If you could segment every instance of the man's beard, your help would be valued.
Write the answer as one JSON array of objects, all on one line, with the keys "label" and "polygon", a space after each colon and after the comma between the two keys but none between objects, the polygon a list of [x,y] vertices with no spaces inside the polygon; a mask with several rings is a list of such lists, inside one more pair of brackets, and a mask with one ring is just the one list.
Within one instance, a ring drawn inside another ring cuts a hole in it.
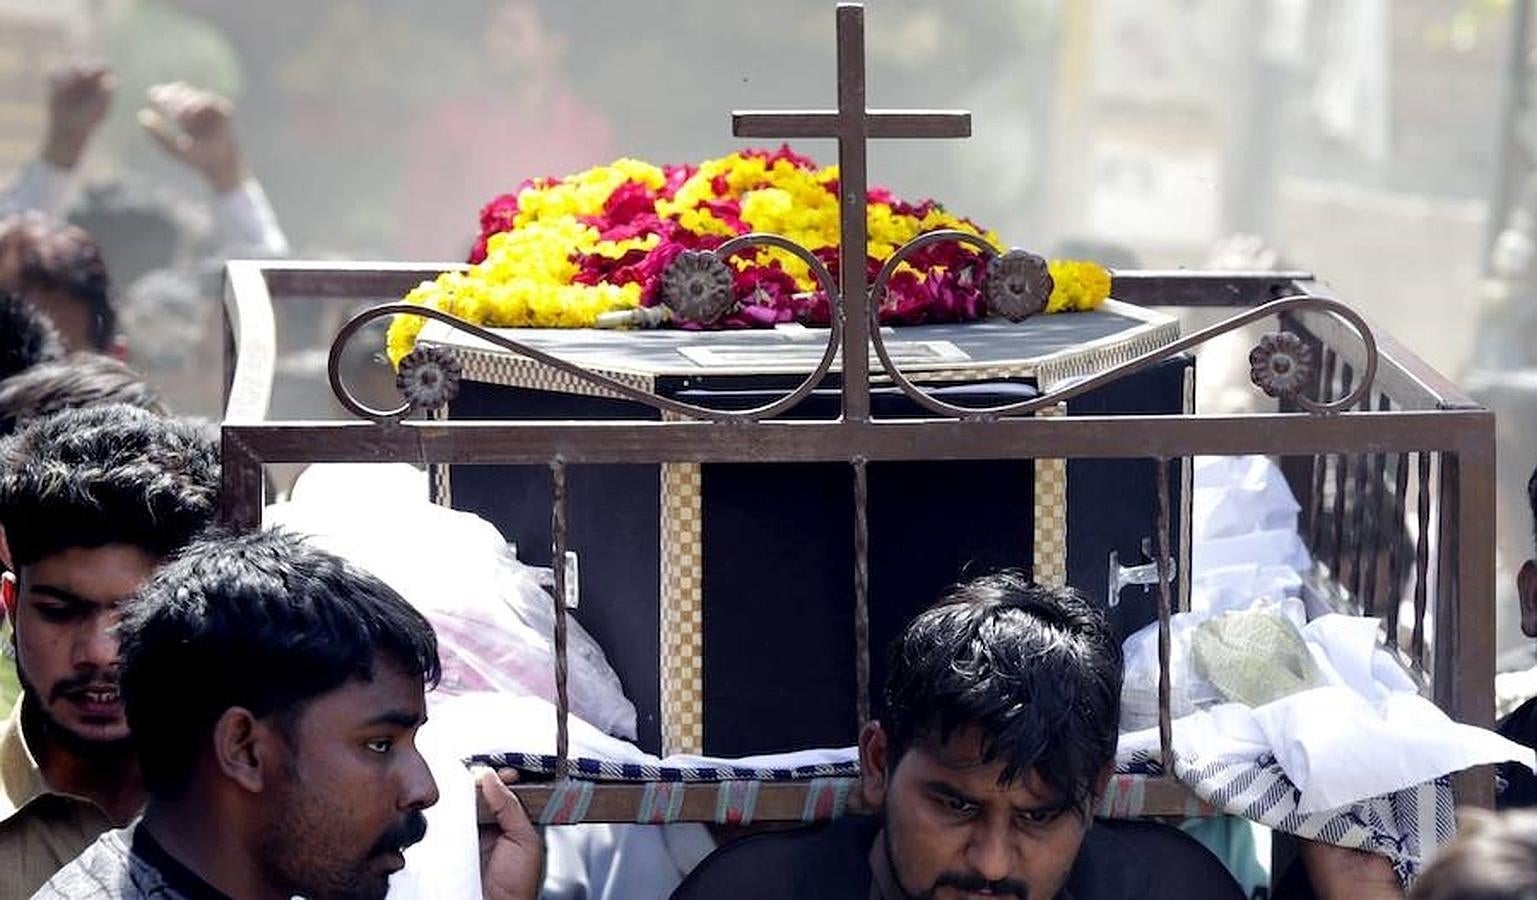
[{"label": "man's beard", "polygon": [[951,872],[942,873],[928,889],[918,894],[913,894],[902,882],[891,840],[890,829],[888,824],[881,832],[888,863],[896,888],[904,894],[903,900],[933,900],[940,888],[947,887],[970,892],[990,890],[997,896],[1013,897],[1017,900],[1029,900],[1029,890],[1026,883],[1012,879],[989,880],[976,875]]},{"label": "man's beard", "polygon": [[262,827],[258,840],[257,859],[270,872],[270,883],[290,895],[339,900],[372,900],[386,896],[388,882],[371,869],[378,857],[421,841],[427,830],[427,821],[421,810],[410,810],[388,826],[360,860],[343,860],[326,851],[337,834],[327,806],[318,793],[328,789],[308,783],[291,754],[282,760],[282,770],[270,808],[282,812]]},{"label": "man's beard", "polygon": [[[57,748],[70,755],[97,762],[117,762],[132,757],[134,752],[131,736],[110,740],[96,740],[81,735],[56,720],[49,711],[49,700],[30,682],[17,658],[16,669],[21,691],[24,732],[51,748]],[[61,688],[68,688],[71,683],[62,683],[53,690],[57,695]],[[35,757],[40,747],[33,747]]]}]

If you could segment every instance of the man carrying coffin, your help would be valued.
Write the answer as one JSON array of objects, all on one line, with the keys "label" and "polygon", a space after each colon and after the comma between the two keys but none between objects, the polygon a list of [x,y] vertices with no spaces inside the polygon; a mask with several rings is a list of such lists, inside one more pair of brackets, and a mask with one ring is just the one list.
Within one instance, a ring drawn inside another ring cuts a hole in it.
[{"label": "man carrying coffin", "polygon": [[0,557],[15,573],[0,573],[0,597],[9,618],[22,695],[8,719],[0,724],[0,899],[25,898],[105,830],[130,821],[141,810],[144,794],[119,693],[116,624],[122,606],[161,561],[182,548],[217,516],[220,467],[216,442],[204,428],[128,406],[108,405],[66,411],[38,420],[0,444]]},{"label": "man carrying coffin", "polygon": [[1096,821],[1091,813],[1113,770],[1122,675],[1122,652],[1104,616],[1074,591],[1039,587],[1008,571],[966,582],[913,621],[893,644],[881,718],[866,725],[859,740],[862,797],[875,816],[850,816],[814,830],[760,834],[724,848],[708,858],[674,894],[675,900],[778,898],[850,898],[880,900],[993,896],[1036,899],[1117,900],[1121,898],[1241,898],[1233,878],[1209,852],[1177,829],[1138,821]]},{"label": "man carrying coffin", "polygon": [[[438,800],[437,787],[414,741],[426,714],[424,692],[441,674],[435,634],[427,620],[381,580],[280,530],[197,542],[153,575],[124,613],[121,626],[123,700],[149,798],[143,817],[131,826],[104,834],[33,896],[74,900],[198,900],[202,898],[350,900],[385,897],[390,875],[404,866],[403,850],[426,834],[424,810]],[[496,900],[534,900],[543,858],[538,835],[509,789],[488,771],[479,788],[496,824],[481,830],[482,894]]]}]

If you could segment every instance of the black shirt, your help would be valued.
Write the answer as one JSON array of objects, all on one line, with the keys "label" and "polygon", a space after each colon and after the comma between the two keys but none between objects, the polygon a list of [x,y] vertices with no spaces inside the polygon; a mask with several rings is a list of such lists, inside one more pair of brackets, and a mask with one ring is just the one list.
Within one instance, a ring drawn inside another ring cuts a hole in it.
[{"label": "black shirt", "polygon": [[[726,845],[703,861],[674,893],[671,900],[777,900],[781,898],[816,900],[868,900],[870,892],[869,852],[882,824],[875,818],[850,815],[821,826],[755,835]],[[1074,900],[1241,900],[1243,893],[1222,864],[1197,841],[1173,827],[1135,820],[1097,820],[1087,834],[1060,898]]]},{"label": "black shirt", "polygon": [[[1537,774],[1518,762],[1507,761],[1497,765],[1496,806],[1500,809],[1537,806]],[[1537,697],[1527,701],[1503,719],[1496,723],[1496,730],[1503,736],[1526,747],[1537,747]]]},{"label": "black shirt", "polygon": [[132,853],[157,870],[166,884],[188,900],[232,900],[228,896],[211,885],[168,853],[149,833],[141,824],[134,828],[131,843]]}]

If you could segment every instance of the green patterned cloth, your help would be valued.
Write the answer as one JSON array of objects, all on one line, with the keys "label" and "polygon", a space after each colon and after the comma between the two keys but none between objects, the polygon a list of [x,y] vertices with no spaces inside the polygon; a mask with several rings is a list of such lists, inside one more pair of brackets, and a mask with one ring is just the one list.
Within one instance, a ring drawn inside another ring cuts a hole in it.
[{"label": "green patterned cloth", "polygon": [[7,717],[21,693],[13,654],[11,650],[11,630],[8,621],[0,620],[0,721]]},{"label": "green patterned cloth", "polygon": [[1194,659],[1198,674],[1208,679],[1224,699],[1256,707],[1308,689],[1324,686],[1328,683],[1294,625],[1282,616],[1276,607],[1225,613],[1201,623],[1192,636]]}]

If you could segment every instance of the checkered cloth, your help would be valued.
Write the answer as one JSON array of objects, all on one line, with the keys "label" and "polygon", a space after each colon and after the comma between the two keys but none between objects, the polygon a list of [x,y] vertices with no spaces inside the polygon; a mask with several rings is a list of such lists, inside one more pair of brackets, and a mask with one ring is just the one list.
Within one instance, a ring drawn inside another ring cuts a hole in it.
[{"label": "checkered cloth", "polygon": [[[1271,754],[1249,760],[1227,758],[1217,761],[1177,758],[1173,773],[1203,803],[1219,813],[1238,816],[1299,837],[1384,855],[1393,863],[1402,883],[1410,883],[1436,849],[1450,841],[1455,831],[1454,800],[1449,776],[1338,809],[1306,815],[1297,812],[1301,794]],[[779,768],[718,765],[688,767],[575,757],[569,759],[569,773],[576,781],[619,783],[808,782],[844,778],[850,785],[860,775],[857,760]],[[1138,781],[1164,774],[1161,765],[1146,751],[1138,750],[1117,761],[1116,775],[1098,814],[1132,819],[1142,814]],[[504,752],[476,756],[468,761],[496,768],[513,768],[530,775],[554,776],[557,757],[545,754]],[[841,803],[835,812],[807,811],[808,822],[841,812]],[[672,821],[664,816],[653,821]]]},{"label": "checkered cloth", "polygon": [[[1174,775],[1204,801],[1223,813],[1239,816],[1292,835],[1329,844],[1378,853],[1391,859],[1402,883],[1410,883],[1436,849],[1450,841],[1455,832],[1454,799],[1449,776],[1339,808],[1306,815],[1297,812],[1301,793],[1280,767],[1274,756],[1268,753],[1252,760],[1232,759],[1209,761],[1180,757],[1175,760]],[[1118,761],[1117,769],[1158,772],[1158,764],[1144,750]]]},{"label": "checkered cloth", "polygon": [[[842,777],[857,778],[859,773],[858,760],[806,765],[790,768],[771,768],[728,766],[681,767],[597,759],[585,757],[574,757],[569,760],[569,771],[572,778],[609,782],[708,782],[731,781],[808,781],[813,779]],[[556,757],[552,755],[510,752],[474,756],[469,762],[496,768],[513,768],[525,773],[553,776],[556,770]]]}]

